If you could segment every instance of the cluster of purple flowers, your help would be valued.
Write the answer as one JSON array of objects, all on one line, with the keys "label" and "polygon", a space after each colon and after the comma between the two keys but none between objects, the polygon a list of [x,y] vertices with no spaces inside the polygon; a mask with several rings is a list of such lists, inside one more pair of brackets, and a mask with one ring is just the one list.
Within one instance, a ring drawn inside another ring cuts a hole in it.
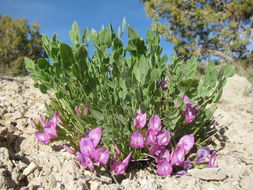
[{"label": "cluster of purple flowers", "polygon": [[98,127],[94,129],[87,133],[86,137],[80,139],[80,152],[76,152],[77,159],[81,164],[84,168],[93,169],[94,169],[94,162],[106,165],[109,159],[109,153],[107,149],[101,147],[97,148],[97,146],[99,143],[101,139],[102,135],[102,128],[100,127]]},{"label": "cluster of purple flowers", "polygon": [[190,169],[193,165],[189,160],[185,161],[185,155],[190,151],[194,144],[194,139],[193,135],[186,135],[180,139],[175,150],[171,149],[171,152],[167,148],[169,144],[171,148],[170,142],[171,136],[169,130],[163,130],[160,117],[157,115],[153,115],[150,120],[148,129],[146,130],[145,137],[142,134],[143,131],[140,130],[144,128],[146,124],[146,120],[147,116],[145,112],[144,114],[138,109],[136,118],[134,120],[134,125],[139,131],[134,131],[131,136],[130,145],[135,148],[144,148],[144,146],[147,146],[149,150],[149,154],[154,157],[157,164],[157,171],[158,175],[163,176],[168,176],[172,174],[173,170],[173,165],[181,166],[186,169]]},{"label": "cluster of purple flowers", "polygon": [[[171,136],[169,130],[163,130],[160,117],[156,115],[151,116],[151,118],[149,122],[149,126],[147,130],[143,130],[146,124],[147,118],[147,114],[142,112],[138,109],[137,114],[134,120],[134,125],[137,130],[131,134],[130,145],[134,148],[141,149],[148,146],[149,154],[154,157],[157,164],[157,171],[158,175],[163,176],[168,176],[172,174],[173,170],[173,166],[177,166],[183,169],[176,174],[184,174],[187,170],[193,168],[194,162],[186,159],[187,154],[188,154],[194,145],[194,136],[191,134],[183,136],[179,141],[174,149],[170,143]],[[206,147],[199,149],[197,155],[198,160],[198,164],[203,164],[210,155],[210,159],[207,167],[216,167],[215,160],[216,155],[214,151],[211,155],[210,154],[210,150]],[[170,150],[166,148],[170,146]]]},{"label": "cluster of purple flowers", "polygon": [[[106,166],[108,162],[110,157],[109,151],[105,148],[101,147],[97,148],[102,136],[102,129],[101,127],[97,127],[87,133],[86,137],[80,139],[80,152],[76,152],[66,145],[63,145],[63,148],[70,153],[76,155],[76,158],[84,168],[89,168],[87,169],[93,170],[94,168],[94,163],[102,164]],[[117,160],[117,157],[121,157],[122,155],[121,151],[120,151],[116,145],[114,147],[116,151],[116,152],[113,156],[113,162],[110,168],[112,172],[116,175],[123,174],[125,174],[125,170],[127,167],[129,163],[131,156],[132,153],[129,153],[127,157],[122,161]]]}]

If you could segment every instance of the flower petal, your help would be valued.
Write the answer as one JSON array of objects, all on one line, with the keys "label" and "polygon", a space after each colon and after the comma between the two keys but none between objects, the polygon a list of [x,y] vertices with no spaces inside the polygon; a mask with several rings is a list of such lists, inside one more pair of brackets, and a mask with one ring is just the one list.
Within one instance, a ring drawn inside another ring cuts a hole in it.
[{"label": "flower petal", "polygon": [[161,120],[159,116],[157,115],[153,115],[150,120],[149,123],[149,128],[153,129],[155,132],[159,132],[160,131],[162,127],[161,124]]},{"label": "flower petal", "polygon": [[87,137],[92,141],[94,147],[96,147],[101,139],[102,135],[102,128],[100,127],[98,127],[94,129],[89,132],[88,133]]},{"label": "flower petal", "polygon": [[39,142],[43,144],[49,144],[51,141],[49,135],[46,133],[44,133],[37,131],[35,132],[34,133]]},{"label": "flower petal", "polygon": [[130,146],[134,147],[135,148],[144,148],[144,138],[140,132],[136,131],[131,134]]},{"label": "flower petal", "polygon": [[95,150],[94,146],[92,142],[89,138],[82,138],[80,142],[80,150],[83,155],[89,157],[91,157],[93,153]]},{"label": "flower petal", "polygon": [[143,114],[140,109],[139,111],[138,109],[137,114],[137,115],[134,120],[134,125],[136,128],[140,128],[140,129],[144,128],[145,124],[146,126],[146,122],[147,114],[145,113]]},{"label": "flower petal", "polygon": [[101,163],[105,165],[107,164],[109,157],[109,153],[107,149],[103,148],[100,148],[96,149],[94,154],[94,158],[96,162]]},{"label": "flower petal", "polygon": [[178,141],[177,147],[179,146],[184,148],[182,149],[184,149],[186,153],[188,153],[194,145],[194,137],[191,133],[190,135],[186,135],[180,138],[179,143]]},{"label": "flower petal", "polygon": [[160,162],[157,167],[157,172],[159,176],[170,176],[172,173],[173,169],[171,165],[168,161],[164,160],[165,161]]}]

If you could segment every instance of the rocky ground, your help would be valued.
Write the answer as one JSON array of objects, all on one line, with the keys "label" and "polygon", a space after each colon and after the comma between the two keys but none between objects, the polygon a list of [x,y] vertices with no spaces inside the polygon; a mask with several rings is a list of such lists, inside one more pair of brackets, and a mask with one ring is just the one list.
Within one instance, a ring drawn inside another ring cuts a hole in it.
[{"label": "rocky ground", "polygon": [[228,190],[239,189],[248,190],[253,189],[253,94],[251,84],[243,77],[235,76],[230,78],[227,84],[215,115],[217,133],[213,137],[214,147],[218,152],[217,160],[219,168],[194,169],[190,170],[188,175],[180,176],[175,176],[163,178],[156,175],[151,171],[147,169],[134,171],[125,179],[119,184],[111,183],[111,178],[104,176],[99,176],[81,168],[73,156],[65,152],[59,145],[47,146],[38,143],[33,134],[34,129],[29,122],[29,118],[37,118],[39,114],[45,113],[44,102],[48,97],[40,93],[38,89],[33,88],[32,81],[28,78],[10,78],[0,79],[0,189],[20,189],[25,190],[63,189],[90,189],[94,190],[99,189],[103,190],[110,189],[137,189],[148,190],[161,189],[218,190]]}]

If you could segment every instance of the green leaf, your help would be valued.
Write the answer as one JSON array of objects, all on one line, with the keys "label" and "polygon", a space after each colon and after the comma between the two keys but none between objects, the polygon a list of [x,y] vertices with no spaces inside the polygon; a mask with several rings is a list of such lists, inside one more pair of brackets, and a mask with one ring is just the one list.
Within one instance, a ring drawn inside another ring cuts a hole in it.
[{"label": "green leaf", "polygon": [[62,60],[63,66],[66,70],[67,69],[75,62],[73,54],[71,47],[70,47],[67,45],[63,43],[61,43],[60,48],[61,62]]},{"label": "green leaf", "polygon": [[73,21],[72,28],[69,33],[70,39],[73,44],[76,45],[80,44],[80,30],[76,21],[74,23]]},{"label": "green leaf", "polygon": [[139,82],[141,82],[141,74],[140,69],[137,64],[135,64],[133,70],[134,75],[136,80]]},{"label": "green leaf", "polygon": [[93,116],[94,117],[99,120],[103,120],[104,118],[103,114],[101,112],[94,110],[90,110],[90,111]]},{"label": "green leaf", "polygon": [[159,69],[153,69],[151,72],[151,76],[150,76],[152,81],[156,81],[160,79],[160,74]]},{"label": "green leaf", "polygon": [[151,44],[153,41],[155,37],[155,36],[154,32],[150,29],[148,29],[146,35],[146,42],[147,44]]},{"label": "green leaf", "polygon": [[235,67],[232,65],[227,65],[223,66],[224,68],[224,76],[227,77],[231,77],[235,74],[236,70],[235,72]]},{"label": "green leaf", "polygon": [[26,57],[24,58],[25,64],[25,68],[26,68],[28,72],[33,72],[35,68],[34,62],[30,59]]},{"label": "green leaf", "polygon": [[50,67],[50,63],[45,59],[43,58],[39,58],[37,62],[39,68],[42,69],[48,69]]},{"label": "green leaf", "polygon": [[72,70],[72,74],[77,78],[79,77],[79,72],[80,72],[77,64],[73,64],[72,67],[71,72]]},{"label": "green leaf", "polygon": [[85,47],[83,46],[78,47],[75,51],[74,54],[74,55],[76,59],[79,64],[83,64],[85,61],[87,57],[88,53]]},{"label": "green leaf", "polygon": [[187,63],[185,69],[185,74],[184,72],[185,76],[187,76],[189,78],[195,78],[197,73],[197,58],[195,57],[193,58],[191,58]]},{"label": "green leaf", "polygon": [[129,26],[128,27],[128,36],[130,40],[138,38],[139,35],[134,31],[134,29]]},{"label": "green leaf", "polygon": [[126,27],[126,20],[124,16],[122,23],[122,31],[124,31]]},{"label": "green leaf", "polygon": [[47,93],[47,87],[43,84],[39,84],[38,86],[41,92],[45,94]]},{"label": "green leaf", "polygon": [[148,74],[149,68],[149,64],[145,59],[141,59],[140,62],[139,68],[140,67],[141,82],[143,85],[145,83],[147,74]]},{"label": "green leaf", "polygon": [[180,81],[178,85],[178,90],[182,93],[186,93],[189,89],[193,87],[197,89],[199,82],[199,80],[197,79],[185,79],[187,80]]}]

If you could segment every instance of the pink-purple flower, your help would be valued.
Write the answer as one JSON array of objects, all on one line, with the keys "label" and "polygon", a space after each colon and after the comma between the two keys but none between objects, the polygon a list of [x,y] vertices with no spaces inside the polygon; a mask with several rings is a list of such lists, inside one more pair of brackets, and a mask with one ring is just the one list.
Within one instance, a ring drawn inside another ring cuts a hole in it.
[{"label": "pink-purple flower", "polygon": [[94,165],[93,161],[97,162],[98,163],[106,165],[109,159],[109,153],[107,149],[103,148],[96,148],[100,141],[102,136],[102,128],[100,127],[98,127],[92,130],[87,133],[86,137],[80,139],[80,152],[77,152],[76,154],[77,158],[76,158],[81,164],[84,168],[94,169]]},{"label": "pink-purple flower", "polygon": [[51,140],[48,134],[46,133],[44,133],[38,131],[34,132],[34,133],[39,142],[43,144],[48,144],[52,141]]},{"label": "pink-purple flower", "polygon": [[110,168],[112,171],[114,175],[125,174],[125,170],[127,167],[129,163],[132,153],[131,151],[126,158],[121,162],[120,161],[114,160],[114,162],[111,166]]},{"label": "pink-purple flower", "polygon": [[140,129],[144,128],[145,124],[146,126],[146,122],[147,114],[145,113],[143,114],[140,109],[137,111],[137,115],[134,120],[134,125],[135,127]]},{"label": "pink-purple flower", "polygon": [[162,128],[161,121],[160,117],[157,115],[153,115],[150,120],[149,123],[149,129],[153,129],[157,134],[161,129]]},{"label": "pink-purple flower", "polygon": [[144,138],[140,132],[136,131],[131,134],[130,145],[131,146],[135,148],[144,148]]},{"label": "pink-purple flower", "polygon": [[169,144],[171,136],[170,137],[170,132],[167,130],[163,130],[159,132],[156,139],[157,139],[157,144],[160,146],[167,146]]},{"label": "pink-purple flower", "polygon": [[165,161],[170,162],[170,155],[171,157],[169,150],[167,149],[163,149],[159,155],[156,159],[156,162],[159,163],[162,161],[167,160]]},{"label": "pink-purple flower", "polygon": [[172,165],[167,161],[165,160],[159,163],[158,164],[157,168],[157,172],[159,176],[170,176],[172,174],[173,170]]},{"label": "pink-purple flower", "polygon": [[178,141],[177,147],[182,147],[186,153],[188,153],[194,145],[194,137],[191,133],[190,135],[186,135],[180,138],[179,143]]},{"label": "pink-purple flower", "polygon": [[[57,123],[61,121],[59,115],[59,113],[55,113],[53,117],[54,118],[49,119],[48,123],[44,120],[42,116],[39,117],[39,120],[41,124],[44,131],[44,132],[37,131],[34,133],[39,142],[43,144],[49,144],[53,139],[58,137],[57,130]],[[32,119],[32,124],[37,128],[38,128],[34,121]]]},{"label": "pink-purple flower", "polygon": [[98,127],[94,129],[89,132],[88,131],[87,138],[90,139],[94,147],[96,147],[98,144],[101,138],[102,134],[102,128],[100,127]]},{"label": "pink-purple flower", "polygon": [[186,110],[181,112],[183,113],[181,114],[183,114],[185,118],[185,122],[186,124],[190,123],[195,120],[197,111],[194,107],[193,108],[191,104],[186,104]]},{"label": "pink-purple flower", "polygon": [[190,102],[189,96],[188,98],[187,96],[183,94],[179,94],[179,97],[182,98],[185,104],[189,104]]},{"label": "pink-purple flower", "polygon": [[207,147],[200,147],[197,151],[197,163],[199,163],[199,164],[207,162],[209,156],[211,152],[209,148]]},{"label": "pink-purple flower", "polygon": [[86,137],[87,138],[81,138],[80,143],[80,150],[83,156],[84,155],[88,157],[92,157],[95,150],[95,147],[90,139]]},{"label": "pink-purple flower", "polygon": [[165,90],[167,90],[168,86],[167,81],[166,80],[162,80],[160,84],[162,89]]},{"label": "pink-purple flower", "polygon": [[156,132],[151,128],[152,129],[149,128],[146,132],[145,141],[146,139],[145,144],[148,145],[154,145],[156,141]]},{"label": "pink-purple flower", "polygon": [[63,144],[62,146],[68,153],[72,154],[76,154],[76,152],[71,148],[67,145]]},{"label": "pink-purple flower", "polygon": [[107,149],[103,148],[99,148],[95,150],[94,156],[95,160],[97,163],[101,163],[105,165],[107,164],[109,157],[109,153]]},{"label": "pink-purple flower", "polygon": [[216,162],[216,152],[213,152],[210,157],[209,162],[207,167],[209,168],[213,168],[218,167],[217,163]]},{"label": "pink-purple flower", "polygon": [[185,151],[183,147],[177,147],[175,151],[172,152],[171,157],[171,164],[174,165],[178,165],[176,166],[182,165],[185,159]]},{"label": "pink-purple flower", "polygon": [[88,169],[92,170],[94,169],[94,165],[90,157],[87,156],[82,154],[83,153],[77,152],[76,155],[76,157],[77,155],[76,160],[79,161],[84,168],[90,168]]}]

